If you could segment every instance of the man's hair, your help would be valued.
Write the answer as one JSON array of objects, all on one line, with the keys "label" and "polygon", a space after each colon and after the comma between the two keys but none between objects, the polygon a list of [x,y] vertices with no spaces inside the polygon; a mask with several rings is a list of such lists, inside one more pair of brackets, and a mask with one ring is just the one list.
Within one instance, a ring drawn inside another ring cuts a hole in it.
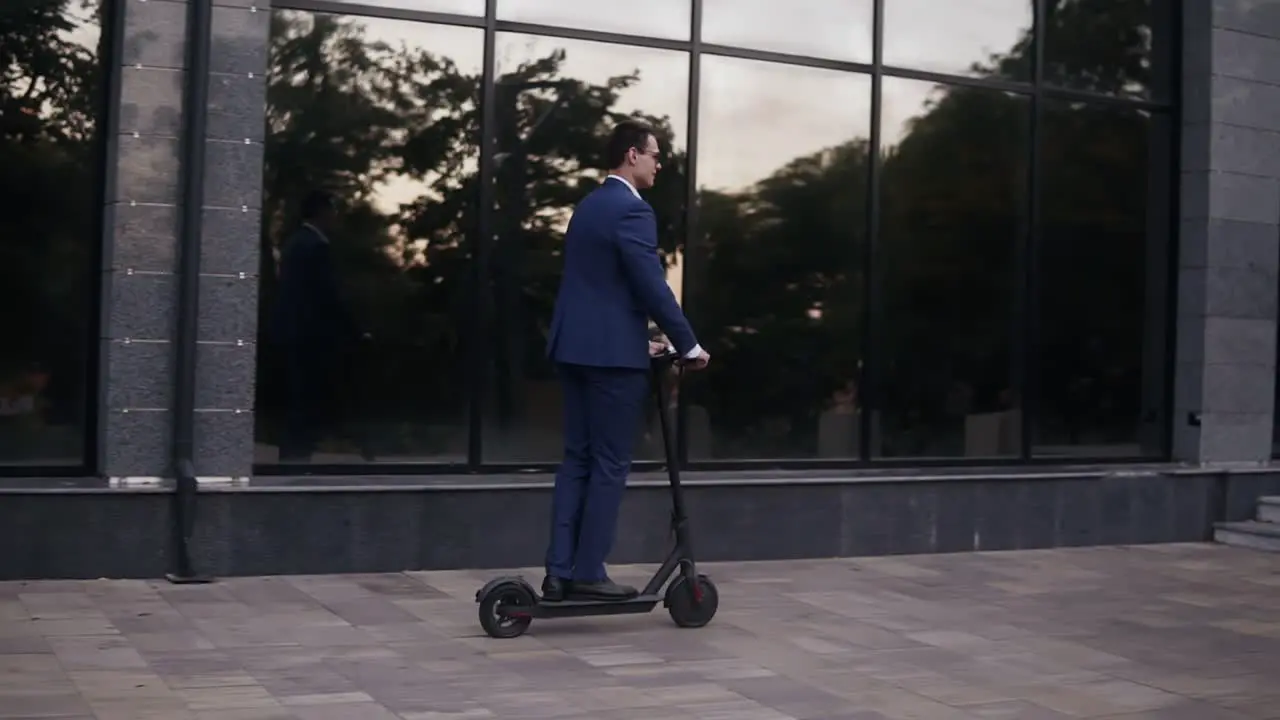
[{"label": "man's hair", "polygon": [[306,221],[315,219],[325,212],[336,208],[336,198],[333,193],[323,190],[312,190],[303,198],[300,211],[302,219]]},{"label": "man's hair", "polygon": [[606,150],[606,161],[610,169],[616,168],[622,165],[629,150],[634,148],[641,152],[645,151],[649,136],[657,137],[652,128],[646,124],[635,120],[625,120],[618,123],[612,131]]}]

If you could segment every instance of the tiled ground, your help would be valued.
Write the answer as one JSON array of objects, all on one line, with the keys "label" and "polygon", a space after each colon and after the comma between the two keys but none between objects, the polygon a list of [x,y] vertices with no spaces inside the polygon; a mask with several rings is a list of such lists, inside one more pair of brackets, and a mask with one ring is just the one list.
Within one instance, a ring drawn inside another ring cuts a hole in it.
[{"label": "tiled ground", "polygon": [[[492,572],[450,572],[395,575],[229,579],[206,587],[132,581],[0,583],[0,718],[99,718],[103,720],[349,720],[455,718],[704,719],[713,720],[998,718],[1016,720],[1087,718],[1190,720],[1280,717],[1280,557],[1206,544],[706,566],[721,588],[721,614],[704,630],[679,630],[664,614],[535,622],[528,635],[513,641],[492,641],[479,630],[473,593]],[[616,567],[618,579],[639,579],[646,568]]]}]

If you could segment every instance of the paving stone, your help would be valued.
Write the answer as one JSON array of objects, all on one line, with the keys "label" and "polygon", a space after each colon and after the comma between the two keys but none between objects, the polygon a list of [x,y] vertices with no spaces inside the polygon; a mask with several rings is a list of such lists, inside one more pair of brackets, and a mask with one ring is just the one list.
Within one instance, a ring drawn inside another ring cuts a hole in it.
[{"label": "paving stone", "polygon": [[[48,653],[52,650],[43,636],[34,635],[30,636],[0,637],[0,655],[17,655]],[[0,624],[4,623],[0,619]]]},{"label": "paving stone", "polygon": [[89,717],[90,708],[82,696],[77,693],[52,692],[23,694],[6,693],[0,688],[0,718],[8,719],[17,718],[62,718],[78,716]]},{"label": "paving stone", "polygon": [[128,698],[92,702],[91,707],[97,720],[196,720],[195,716],[181,699],[146,699]]},{"label": "paving stone", "polygon": [[358,685],[334,671],[324,668],[316,668],[311,670],[263,671],[253,673],[254,679],[283,702],[294,696],[308,696],[326,693],[358,692]]},{"label": "paving stone", "polygon": [[120,632],[102,613],[95,613],[90,615],[81,617],[56,617],[46,618],[38,616],[33,616],[29,628],[37,634],[47,637],[118,636]]},{"label": "paving stone", "polygon": [[374,703],[351,703],[321,706],[297,707],[289,709],[299,720],[400,720],[397,715],[381,705]]},{"label": "paving stone", "polygon": [[[1280,717],[1274,668],[1280,659],[1280,587],[1271,556],[1216,545],[1185,544],[1123,548],[1084,548],[843,560],[701,564],[720,586],[723,605],[715,621],[698,631],[676,629],[662,614],[540,621],[522,638],[498,642],[483,635],[475,618],[474,591],[494,573],[473,571],[227,579],[211,585],[174,587],[160,581],[0,582],[0,718],[39,717],[145,720],[461,720],[487,718],[603,720],[673,717],[736,720],[1059,720],[1063,718],[1238,720]],[[618,579],[644,578],[648,567],[611,567]],[[510,571],[537,578],[537,568]]]},{"label": "paving stone", "polygon": [[199,711],[193,714],[196,720],[297,720],[298,716],[283,708],[248,708],[242,709]]},{"label": "paving stone", "polygon": [[57,659],[67,670],[91,670],[95,669],[112,670],[138,668],[147,668],[147,663],[125,636],[80,636],[76,637],[50,636],[49,642]]},{"label": "paving stone", "polygon": [[217,646],[195,630],[176,630],[174,631],[133,633],[129,634],[130,642],[141,652],[166,652],[212,650]]},{"label": "paving stone", "polygon": [[984,703],[967,706],[964,711],[974,718],[985,720],[1065,720],[1074,716],[1053,711],[1028,702],[1015,700],[990,703]]},{"label": "paving stone", "polygon": [[136,670],[105,670],[73,671],[69,672],[70,678],[83,697],[91,701],[106,700],[128,700],[133,698],[148,699],[173,699],[174,696],[169,686],[156,673],[149,669]]},{"label": "paving stone", "polygon": [[175,691],[187,704],[192,711],[243,709],[258,708],[275,708],[281,705],[264,687],[254,685],[241,685],[236,686],[189,688]]},{"label": "paving stone", "polygon": [[225,688],[232,688],[258,685],[256,679],[242,670],[225,670],[211,672],[170,674],[165,677],[166,685],[175,690],[195,690]]},{"label": "paving stone", "polygon": [[1196,701],[1184,701],[1177,704],[1163,707],[1157,710],[1153,710],[1110,716],[1106,720],[1244,720],[1255,718],[1266,719],[1280,716],[1280,713],[1273,704],[1271,710],[1260,714],[1247,714]]}]

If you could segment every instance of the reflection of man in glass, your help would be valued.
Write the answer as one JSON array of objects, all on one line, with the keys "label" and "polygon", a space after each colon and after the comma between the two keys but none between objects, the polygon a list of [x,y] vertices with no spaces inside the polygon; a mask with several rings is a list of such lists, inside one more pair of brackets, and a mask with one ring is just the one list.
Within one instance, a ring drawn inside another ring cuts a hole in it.
[{"label": "reflection of man in glass", "polygon": [[638,594],[635,588],[615,584],[606,574],[604,562],[614,542],[616,522],[648,386],[650,345],[647,317],[651,317],[695,368],[705,367],[710,357],[699,345],[667,282],[659,256],[654,212],[637,191],[651,187],[660,168],[658,139],[647,126],[629,121],[618,124],[609,141],[606,158],[612,170],[605,182],[578,204],[565,235],[563,275],[551,325],[547,354],[557,363],[564,396],[564,457],[556,477],[552,513],[552,527],[542,591],[546,600],[557,601],[566,597],[620,601]]},{"label": "reflection of man in glass", "polygon": [[358,335],[340,294],[332,259],[328,232],[332,231],[337,210],[336,198],[328,192],[314,190],[304,198],[301,209],[302,224],[285,245],[280,266],[279,292],[272,319],[273,337],[283,350],[287,400],[285,435],[281,443],[280,458],[282,462],[309,461],[322,432],[332,419],[338,396],[334,389],[339,380],[342,356]]}]

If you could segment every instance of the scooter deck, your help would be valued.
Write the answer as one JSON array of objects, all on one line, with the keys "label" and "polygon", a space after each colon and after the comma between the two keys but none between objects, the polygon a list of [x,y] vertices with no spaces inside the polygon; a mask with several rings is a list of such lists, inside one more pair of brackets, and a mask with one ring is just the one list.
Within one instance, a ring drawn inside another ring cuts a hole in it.
[{"label": "scooter deck", "polygon": [[509,608],[512,613],[527,613],[534,618],[548,618],[629,614],[641,614],[651,611],[658,603],[662,602],[662,597],[657,595],[641,595],[625,600],[567,600],[556,602],[541,601],[531,609],[516,607]]}]

